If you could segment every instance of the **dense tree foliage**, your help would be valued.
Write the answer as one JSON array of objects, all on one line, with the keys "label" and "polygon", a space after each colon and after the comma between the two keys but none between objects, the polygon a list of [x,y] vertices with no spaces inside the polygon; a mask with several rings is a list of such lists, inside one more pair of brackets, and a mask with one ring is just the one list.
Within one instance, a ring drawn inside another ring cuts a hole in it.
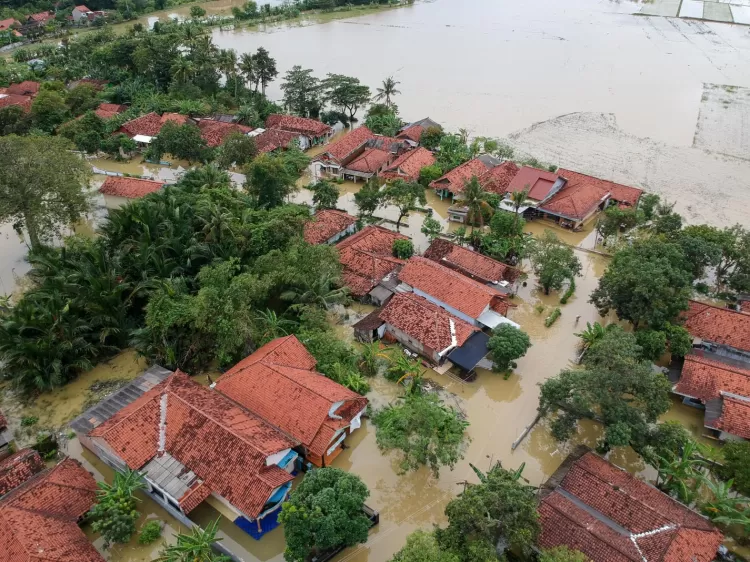
[{"label": "dense tree foliage", "polygon": [[42,243],[50,240],[61,233],[61,229],[81,219],[89,209],[89,200],[86,191],[91,174],[89,166],[85,162],[69,151],[70,146],[66,139],[40,136],[20,137],[14,135],[0,138],[0,222],[12,222],[17,232],[26,229],[32,248],[39,249]]},{"label": "dense tree foliage", "polygon": [[319,555],[341,546],[351,546],[366,541],[371,523],[363,511],[364,502],[369,495],[367,487],[358,476],[335,468],[321,468],[309,472],[283,505],[278,520],[283,523],[286,542],[285,559],[289,562],[306,562],[313,555]]},{"label": "dense tree foliage", "polygon": [[448,503],[445,510],[449,523],[447,528],[436,530],[437,540],[442,549],[455,554],[463,562],[487,561],[496,560],[506,548],[529,556],[534,546],[539,530],[538,517],[536,509],[537,500],[534,488],[524,483],[521,474],[523,468],[513,472],[502,468],[498,462],[485,474],[474,468],[480,479],[478,484],[468,485],[460,496]]},{"label": "dense tree foliage", "polygon": [[568,439],[576,429],[578,421],[583,418],[600,420],[605,425],[605,433],[600,443],[602,450],[632,444],[636,448],[644,446],[643,441],[649,432],[649,427],[670,408],[669,382],[663,375],[652,370],[650,363],[642,359],[642,349],[637,343],[635,336],[616,326],[605,331],[602,337],[590,346],[583,359],[583,368],[563,371],[541,385],[539,412],[545,416],[557,414],[551,425],[553,434],[558,440]]},{"label": "dense tree foliage", "polygon": [[403,400],[390,405],[379,411],[373,417],[373,422],[376,426],[376,437],[378,446],[385,451],[395,449],[401,452],[400,468],[404,471],[415,470],[422,466],[428,466],[436,476],[442,466],[448,466],[452,469],[463,456],[463,445],[466,439],[465,430],[468,424],[455,410],[443,404],[436,395],[414,392],[406,395]]},{"label": "dense tree foliage", "polygon": [[509,324],[502,324],[494,329],[488,343],[488,348],[495,366],[498,371],[506,371],[515,367],[514,360],[524,356],[531,346],[530,338],[525,332]]}]

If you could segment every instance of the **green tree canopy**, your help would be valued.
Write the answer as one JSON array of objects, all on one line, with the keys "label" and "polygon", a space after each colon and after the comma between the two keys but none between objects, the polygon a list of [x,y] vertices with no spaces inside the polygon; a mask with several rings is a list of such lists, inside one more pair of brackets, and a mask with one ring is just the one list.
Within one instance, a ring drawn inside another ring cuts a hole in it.
[{"label": "green tree canopy", "polygon": [[464,492],[457,498],[448,503],[445,510],[449,523],[446,529],[437,529],[436,533],[439,545],[445,550],[456,554],[462,562],[488,561],[497,559],[496,545],[501,545],[528,556],[536,542],[539,531],[536,494],[533,488],[524,484],[521,478],[521,469],[514,472],[503,469],[498,462],[484,475],[475,468],[481,483],[467,486]]},{"label": "green tree canopy", "polygon": [[278,520],[283,523],[286,542],[285,559],[289,562],[306,562],[313,555],[319,555],[341,546],[352,546],[366,541],[371,523],[363,511],[364,502],[369,495],[369,490],[358,476],[335,468],[321,468],[309,472],[283,505]]},{"label": "green tree canopy", "polygon": [[672,405],[669,396],[670,385],[665,376],[652,370],[650,363],[642,360],[642,350],[633,334],[624,332],[619,326],[606,330],[604,336],[590,346],[583,360],[583,368],[563,371],[558,375],[549,379],[541,385],[539,411],[544,416],[557,415],[552,424],[552,433],[559,440],[569,439],[575,429],[579,420],[583,418],[600,420],[604,424],[605,434],[599,446],[604,450],[615,447],[638,443],[648,433],[649,427]]},{"label": "green tree canopy", "polygon": [[322,81],[323,95],[325,100],[334,107],[338,108],[348,113],[350,121],[354,121],[354,117],[360,107],[368,103],[370,100],[371,95],[369,87],[361,84],[359,79],[354,77],[337,74],[328,74],[325,80]]},{"label": "green tree canopy", "polygon": [[566,280],[573,280],[581,271],[581,262],[575,255],[573,249],[561,242],[553,232],[547,230],[541,239],[537,240],[532,248],[531,255],[532,264],[539,283],[544,290],[545,294],[549,294],[551,289],[559,290]]},{"label": "green tree canopy", "polygon": [[626,247],[616,253],[593,293],[590,300],[603,316],[613,308],[620,319],[631,321],[636,327],[644,322],[653,328],[660,328],[667,322],[675,320],[680,312],[687,309],[687,301],[691,293],[691,267],[682,251],[677,245],[655,238],[648,238]]},{"label": "green tree canopy", "polygon": [[403,400],[386,407],[373,415],[373,422],[376,426],[376,438],[379,448],[384,451],[396,449],[402,452],[400,466],[403,471],[415,470],[422,466],[428,466],[436,476],[442,466],[453,467],[463,456],[463,445],[466,439],[465,431],[468,425],[455,410],[445,405],[433,394],[409,393]]},{"label": "green tree canopy", "polygon": [[502,324],[494,329],[488,343],[489,350],[496,369],[500,371],[506,371],[515,367],[514,360],[524,356],[531,345],[529,337],[525,332],[509,324]]},{"label": "green tree canopy", "polygon": [[33,249],[38,249],[43,241],[48,241],[59,235],[63,227],[70,225],[81,219],[90,208],[89,198],[86,192],[91,174],[88,164],[69,151],[71,147],[68,141],[62,138],[37,136],[21,137],[12,135],[0,138],[0,152],[3,156],[0,160],[0,223],[12,222],[17,231],[26,228]]}]

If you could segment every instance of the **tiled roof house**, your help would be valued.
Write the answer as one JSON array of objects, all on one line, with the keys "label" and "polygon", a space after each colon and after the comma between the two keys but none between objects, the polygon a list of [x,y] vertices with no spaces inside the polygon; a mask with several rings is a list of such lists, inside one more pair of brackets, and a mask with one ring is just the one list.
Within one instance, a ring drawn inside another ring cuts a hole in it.
[{"label": "tiled roof house", "polygon": [[655,488],[613,465],[584,447],[578,447],[542,487],[538,510],[541,529],[538,541],[541,548],[564,546],[583,552],[592,562],[712,562],[723,539],[722,534],[705,518]]},{"label": "tiled roof house", "polygon": [[493,328],[503,323],[508,323],[516,327],[519,326],[503,316],[507,311],[507,302],[503,294],[493,288],[429,259],[422,257],[412,257],[397,275],[401,284],[398,289],[412,291],[447,310],[452,314],[474,326]]},{"label": "tiled roof house", "polygon": [[201,136],[209,147],[217,147],[223,144],[227,137],[233,133],[247,134],[253,130],[253,128],[233,123],[228,123],[206,119],[202,119],[197,124],[201,132]]},{"label": "tiled roof house", "polygon": [[0,499],[0,556],[4,562],[100,562],[104,560],[77,524],[93,505],[97,488],[93,478],[77,461],[67,458],[52,468],[37,474]]},{"label": "tiled roof house", "polygon": [[130,200],[144,197],[149,194],[156,192],[163,188],[164,184],[163,182],[142,179],[129,177],[120,177],[108,176],[98,190],[104,197],[105,206],[110,209],[117,209],[121,207]]},{"label": "tiled roof house", "polygon": [[405,152],[388,165],[383,172],[378,175],[385,179],[401,179],[408,182],[415,182],[419,179],[419,175],[422,168],[433,165],[436,160],[433,154],[428,150],[422,147],[413,150]]},{"label": "tiled roof house", "polygon": [[498,285],[497,289],[504,290],[517,281],[521,272],[517,269],[492,259],[479,253],[457,245],[443,239],[438,238],[432,242],[428,249],[424,253],[424,257],[448,267],[482,283]]},{"label": "tiled roof house", "polygon": [[360,126],[347,134],[340,139],[328,145],[325,151],[314,158],[314,160],[320,162],[321,166],[331,173],[338,173],[340,168],[352,160],[363,148],[367,142],[376,136],[365,126]]},{"label": "tiled roof house", "polygon": [[689,309],[684,314],[684,326],[693,337],[701,340],[703,344],[709,347],[720,347],[750,358],[750,315],[733,310],[691,300],[689,304]]},{"label": "tiled roof house", "polygon": [[30,449],[23,449],[0,461],[0,498],[28,480],[34,475],[44,470],[47,467],[36,450]]},{"label": "tiled roof house", "polygon": [[282,114],[273,114],[268,116],[265,124],[267,129],[277,129],[289,132],[294,133],[300,137],[300,143],[303,150],[313,146],[325,143],[333,133],[333,128],[318,120]]},{"label": "tiled roof house", "polygon": [[304,238],[307,243],[312,244],[333,244],[341,238],[355,231],[357,219],[345,212],[333,209],[324,209],[316,212],[314,216],[304,225]]},{"label": "tiled roof house", "polygon": [[345,437],[360,425],[360,418],[367,404],[367,399],[320,374],[315,371],[316,361],[294,335],[271,341],[227,371],[216,383],[216,389],[237,403],[291,436],[305,446],[307,459],[318,466],[327,466],[342,450],[341,445]]},{"label": "tiled roof house", "polygon": [[405,262],[393,256],[393,244],[395,240],[408,239],[407,237],[379,226],[370,225],[353,235],[338,243],[336,247],[339,251],[339,258],[343,268],[342,278],[354,297],[361,298],[367,296],[388,276],[402,266]]},{"label": "tiled roof house", "polygon": [[479,328],[473,326],[420,296],[408,293],[397,293],[379,313],[379,317],[386,325],[385,332],[409,348],[437,364],[453,349],[463,346],[472,335],[479,332]]},{"label": "tiled roof house", "polygon": [[277,510],[289,491],[293,477],[291,473],[296,455],[291,449],[298,444],[289,437],[220,394],[200,385],[181,372],[176,371],[109,417],[94,427],[82,442],[106,462],[118,470],[127,466],[144,474],[150,492],[166,508],[187,515],[204,501],[217,506],[224,515],[229,511],[235,515],[234,522],[245,531],[258,536],[266,529],[264,518],[270,514],[270,521],[275,522]]}]

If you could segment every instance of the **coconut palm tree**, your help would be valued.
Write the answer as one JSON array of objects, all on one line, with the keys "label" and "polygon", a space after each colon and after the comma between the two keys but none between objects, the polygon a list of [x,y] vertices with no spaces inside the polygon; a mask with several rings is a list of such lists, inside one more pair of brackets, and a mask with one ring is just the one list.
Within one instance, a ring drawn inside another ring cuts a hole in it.
[{"label": "coconut palm tree", "polygon": [[473,176],[465,185],[463,196],[463,203],[468,207],[472,225],[472,232],[473,234],[474,224],[478,221],[481,229],[484,225],[484,216],[485,212],[492,213],[495,211],[487,201],[488,194],[482,188],[476,176]]},{"label": "coconut palm tree", "polygon": [[391,76],[382,81],[382,86],[375,89],[377,93],[373,100],[377,101],[385,101],[385,105],[389,107],[393,106],[391,98],[401,93],[397,88],[400,83]]},{"label": "coconut palm tree", "polygon": [[203,529],[198,526],[193,527],[190,533],[179,533],[175,544],[166,547],[155,562],[230,562],[230,558],[214,551],[211,545],[223,539],[217,537],[218,526],[219,520],[209,522]]},{"label": "coconut palm tree", "polygon": [[529,191],[529,185],[526,185],[524,190],[516,192],[513,192],[510,196],[510,200],[513,205],[515,214],[514,223],[514,232],[517,232],[518,223],[519,219],[519,212],[521,207],[528,197]]}]

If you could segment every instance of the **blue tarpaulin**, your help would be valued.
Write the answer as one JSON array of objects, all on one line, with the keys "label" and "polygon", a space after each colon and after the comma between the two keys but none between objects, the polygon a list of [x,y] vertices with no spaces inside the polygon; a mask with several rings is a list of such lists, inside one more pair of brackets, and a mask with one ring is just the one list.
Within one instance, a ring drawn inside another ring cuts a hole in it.
[{"label": "blue tarpaulin", "polygon": [[453,363],[466,371],[470,371],[476,367],[477,363],[489,353],[487,345],[490,337],[485,333],[480,331],[470,336],[463,346],[457,348],[448,354],[447,359]]}]

